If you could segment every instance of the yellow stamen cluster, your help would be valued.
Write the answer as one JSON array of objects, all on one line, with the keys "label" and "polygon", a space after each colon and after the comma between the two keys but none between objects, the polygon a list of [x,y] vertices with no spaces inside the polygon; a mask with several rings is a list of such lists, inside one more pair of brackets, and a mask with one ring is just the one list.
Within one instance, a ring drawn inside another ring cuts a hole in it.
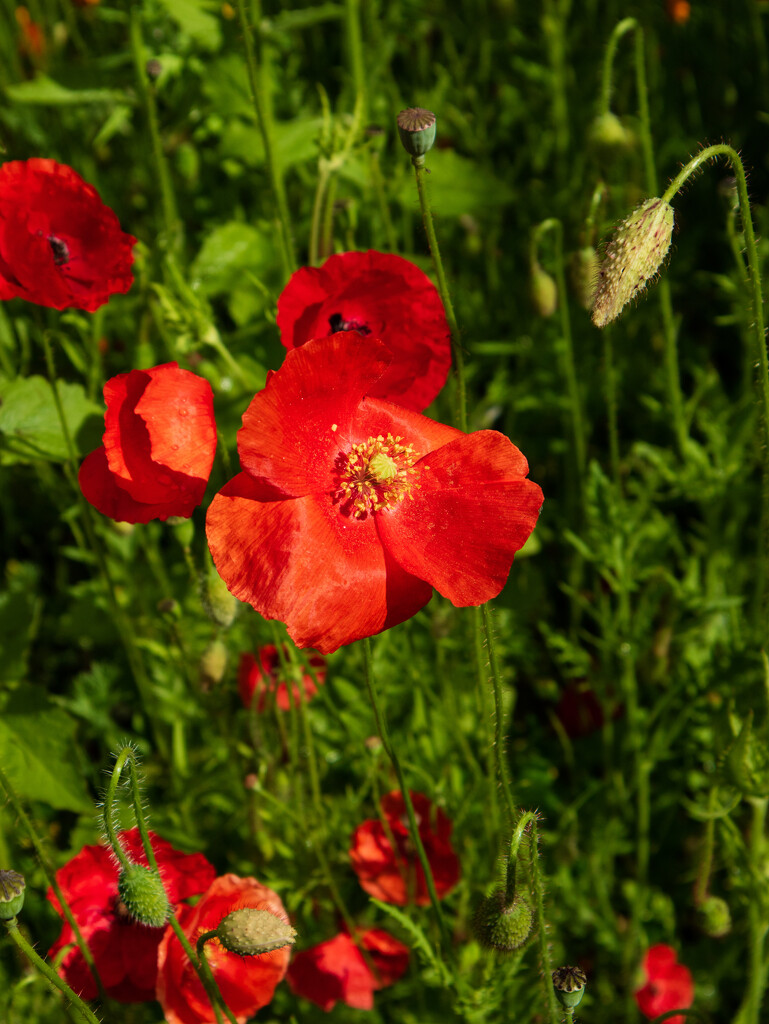
[{"label": "yellow stamen cluster", "polygon": [[413,481],[415,463],[420,457],[411,444],[402,444],[402,438],[388,433],[386,437],[380,435],[354,445],[346,455],[342,456],[335,496],[343,512],[357,519],[365,518],[368,514],[392,507],[411,494],[412,488],[420,486]]}]

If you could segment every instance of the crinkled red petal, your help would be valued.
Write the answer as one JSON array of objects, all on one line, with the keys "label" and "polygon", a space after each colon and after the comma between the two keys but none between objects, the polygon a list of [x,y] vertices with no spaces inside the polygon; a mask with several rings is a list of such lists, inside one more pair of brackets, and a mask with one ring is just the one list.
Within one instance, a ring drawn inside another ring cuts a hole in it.
[{"label": "crinkled red petal", "polygon": [[104,447],[100,447],[86,457],[80,468],[78,479],[82,492],[91,505],[104,515],[118,522],[147,523],[155,519],[165,520],[172,516],[189,517],[202,499],[205,488],[205,483],[196,491],[170,501],[155,503],[137,502],[118,482],[118,478],[110,471]]}]

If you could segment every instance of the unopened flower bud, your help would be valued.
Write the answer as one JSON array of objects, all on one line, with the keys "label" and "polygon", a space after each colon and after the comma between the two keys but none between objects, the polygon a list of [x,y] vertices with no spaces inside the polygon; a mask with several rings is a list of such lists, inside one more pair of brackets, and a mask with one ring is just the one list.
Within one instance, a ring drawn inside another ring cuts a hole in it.
[{"label": "unopened flower bud", "polygon": [[213,622],[223,628],[227,628],[232,624],[237,611],[238,601],[228,590],[226,585],[212,565],[201,579],[201,602],[206,613]]},{"label": "unopened flower bud", "polygon": [[620,225],[609,243],[598,277],[598,286],[593,306],[592,318],[595,325],[601,328],[617,317],[626,304],[643,290],[647,283],[658,271],[669,250],[674,226],[674,212],[671,206],[657,197],[645,202]]},{"label": "unopened flower bud", "polygon": [[595,118],[589,130],[589,142],[595,149],[599,150],[602,155],[609,156],[629,149],[634,143],[633,133],[626,128],[614,113],[607,111],[606,113]]},{"label": "unopened flower bud", "polygon": [[398,115],[397,122],[399,136],[404,149],[412,156],[424,156],[433,146],[436,136],[436,115],[432,112],[423,108],[415,107],[401,111]]},{"label": "unopened flower bud", "polygon": [[765,736],[756,736],[753,727],[753,712],[749,711],[739,734],[726,753],[724,767],[729,780],[745,797],[764,798],[769,796],[769,747]]},{"label": "unopened flower bud", "polygon": [[570,277],[570,283],[580,305],[585,309],[591,309],[593,304],[597,287],[600,263],[597,251],[591,246],[587,246],[578,250],[571,255],[569,263]]},{"label": "unopened flower bud", "polygon": [[205,689],[209,689],[221,681],[226,670],[228,657],[227,647],[222,641],[216,640],[211,642],[201,657],[199,667],[201,685]]},{"label": "unopened flower bud", "polygon": [[128,868],[121,871],[118,881],[118,896],[128,915],[141,923],[150,927],[161,927],[166,924],[171,910],[169,902],[159,875],[148,868],[137,864],[131,864]]},{"label": "unopened flower bud", "polygon": [[705,935],[714,938],[719,938],[728,934],[731,930],[732,923],[730,909],[725,900],[720,897],[709,895],[702,902],[697,909],[697,921],[700,928]]},{"label": "unopened flower bud", "polygon": [[558,298],[556,283],[552,276],[547,273],[538,262],[532,266],[530,281],[530,295],[533,306],[538,315],[544,318],[550,317],[556,311]]},{"label": "unopened flower bud", "polygon": [[17,916],[23,905],[25,896],[25,878],[20,874],[12,870],[0,870],[0,920],[10,920]]},{"label": "unopened flower bud", "polygon": [[294,944],[296,932],[291,926],[287,918],[270,911],[246,907],[232,912],[223,919],[216,930],[217,937],[226,950],[241,956],[249,956],[262,954]]},{"label": "unopened flower bud", "polygon": [[581,1001],[587,981],[586,974],[578,967],[570,966],[556,968],[552,973],[552,979],[557,999],[563,1008],[568,1009],[576,1007]]},{"label": "unopened flower bud", "polygon": [[475,912],[473,920],[473,930],[478,943],[484,947],[506,952],[511,952],[520,948],[527,940],[532,930],[533,918],[531,906],[518,894],[508,903],[505,886],[499,886],[481,900]]}]

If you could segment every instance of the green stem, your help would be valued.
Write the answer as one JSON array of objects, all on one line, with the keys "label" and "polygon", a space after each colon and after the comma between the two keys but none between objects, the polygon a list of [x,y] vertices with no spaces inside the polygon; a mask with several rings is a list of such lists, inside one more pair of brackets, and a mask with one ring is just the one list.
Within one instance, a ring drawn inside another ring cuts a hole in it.
[{"label": "green stem", "polygon": [[602,331],[603,345],[603,370],[604,392],[607,410],[607,422],[609,441],[611,474],[616,487],[620,489],[618,414],[618,405],[616,381],[616,370],[614,365],[612,328],[610,324]]},{"label": "green stem", "polygon": [[260,86],[252,31],[247,18],[245,0],[237,0],[237,5],[244,44],[248,75],[257,123],[261,135],[265,156],[265,162],[277,206],[281,243],[281,256],[284,275],[287,279],[295,269],[296,263],[291,223],[282,174],[278,166],[274,151],[271,126],[271,120]]},{"label": "green stem", "polygon": [[129,764],[129,776],[132,794],[135,819],[150,868],[159,875],[157,862],[151,844],[143,804],[138,758],[132,747],[126,745],[118,754],[109,781],[103,804],[103,820],[108,840],[123,869],[130,868],[130,862],[119,842],[115,823],[117,819],[114,809],[120,777],[125,766]]},{"label": "green stem", "polygon": [[367,81],[364,63],[364,57],[360,26],[360,0],[345,0],[345,26],[351,67],[356,96],[356,106],[360,105],[359,123],[365,123],[367,111]]},{"label": "green stem", "polygon": [[488,605],[483,605],[481,609],[482,625],[489,657],[489,663],[493,687],[495,707],[495,728],[494,749],[497,775],[511,823],[515,818],[515,808],[508,776],[505,754],[505,718],[502,694],[501,674],[495,647],[492,636],[492,630]]},{"label": "green stem", "polygon": [[[763,954],[764,942],[768,925],[761,908],[760,892],[755,892],[749,906],[749,929],[748,970],[745,1024],[759,1024],[764,984]],[[753,884],[758,887],[762,887],[763,865],[767,808],[769,801],[765,798],[751,800],[752,816],[749,844],[749,852]]]},{"label": "green stem", "polygon": [[4,921],[8,934],[20,950],[50,983],[62,993],[65,998],[80,1014],[82,1018],[90,1024],[99,1024],[98,1019],[88,1006],[35,950],[26,939],[18,927],[17,919],[15,917]]},{"label": "green stem", "polygon": [[375,719],[378,733],[385,751],[395,771],[406,809],[410,835],[416,849],[425,877],[431,904],[444,942],[448,942],[448,932],[438,898],[432,873],[420,835],[411,797],[399,759],[391,743],[385,717],[381,711],[373,676],[371,646],[370,639],[362,640],[364,676]]},{"label": "green stem", "polygon": [[58,882],[55,870],[39,837],[14,789],[4,771],[0,767],[0,783],[17,817],[22,823],[29,837],[47,880],[56,895],[63,913],[71,928],[78,946],[97,986],[102,1003],[106,998],[102,982],[89,947],[70,908],[62,889]]},{"label": "green stem", "polygon": [[319,172],[312,212],[309,248],[309,266],[317,266],[319,262],[319,256],[321,232],[325,194],[331,174],[330,163],[326,158],[322,158],[319,165]]},{"label": "green stem", "polygon": [[631,17],[623,19],[614,28],[607,43],[604,55],[602,70],[602,81],[599,114],[604,115],[610,112],[614,64],[615,58],[619,42],[624,35],[638,26],[636,19]]},{"label": "green stem", "polygon": [[543,981],[545,987],[548,1012],[551,1024],[560,1024],[558,1005],[552,982],[552,967],[546,930],[547,926],[544,909],[544,886],[539,864],[539,841],[536,816],[532,814],[530,824],[530,840],[529,844],[531,888],[534,896],[538,940]]},{"label": "green stem", "polygon": [[[219,1003],[221,996],[216,982],[205,954],[205,943],[216,936],[216,931],[210,931],[205,933],[198,938],[196,946],[197,958],[193,954],[193,950],[180,926],[176,933],[190,961],[195,965],[215,1013],[217,1024],[223,1024]],[[237,1024],[235,1017],[227,1005],[223,1004],[224,1011],[231,1024]]]},{"label": "green stem", "polygon": [[709,815],[706,821],[703,847],[697,872],[693,894],[693,900],[696,906],[702,904],[708,895],[714,852],[716,796],[716,788],[712,787],[709,792],[708,803],[708,809]]}]

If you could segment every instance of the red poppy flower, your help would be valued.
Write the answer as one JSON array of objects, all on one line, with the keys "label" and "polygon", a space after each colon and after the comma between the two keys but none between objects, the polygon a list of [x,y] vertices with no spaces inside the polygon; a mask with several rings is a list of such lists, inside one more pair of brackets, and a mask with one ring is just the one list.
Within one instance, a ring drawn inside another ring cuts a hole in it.
[{"label": "red poppy flower", "polygon": [[103,514],[118,521],[143,523],[172,516],[188,517],[202,500],[213,463],[216,446],[216,430],[211,386],[206,380],[172,362],[145,370],[135,370],[114,377],[105,384],[104,395],[107,408],[102,446],[86,457],[80,469],[79,482],[85,498]]},{"label": "red poppy flower", "polygon": [[128,292],[133,282],[132,267],[135,238],[123,232],[113,211],[103,204],[96,190],[85,182],[73,169],[49,159],[34,158],[26,161],[11,161],[0,166],[0,299],[23,298],[28,301],[58,309],[74,307],[92,312],[108,301],[111,294]]},{"label": "red poppy flower", "polygon": [[320,268],[303,267],[293,274],[278,301],[277,323],[281,330],[281,341],[287,349],[298,348],[313,338],[327,338],[340,331],[356,331],[365,337],[382,339],[392,354],[391,364],[368,393],[420,412],[432,402],[445,383],[451,363],[450,333],[439,293],[428,277],[412,263],[400,257],[372,251],[348,252],[331,256]]},{"label": "red poppy flower", "polygon": [[360,950],[348,934],[342,933],[312,948],[295,955],[288,969],[287,982],[294,993],[310,1000],[325,1011],[330,1011],[338,1000],[354,1008],[368,1010],[373,1009],[373,993],[396,982],[407,970],[410,950],[384,930],[373,929],[361,934],[360,942],[368,953],[376,973],[372,972]]},{"label": "red poppy flower", "polygon": [[283,365],[250,403],[237,438],[243,471],[215,496],[207,514],[208,541],[216,567],[231,592],[266,617],[284,620],[296,644],[329,653],[339,646],[386,629],[409,618],[429,601],[433,586],[457,606],[478,605],[497,595],[505,584],[514,555],[532,532],[542,503],[542,490],[526,478],[527,460],[504,435],[489,430],[468,434],[368,395],[387,365],[388,353],[382,342],[353,333],[338,333],[288,353]]},{"label": "red poppy flower", "polygon": [[[694,986],[691,973],[685,965],[677,963],[677,952],[668,945],[660,944],[650,948],[645,955],[642,966],[647,982],[634,993],[639,1010],[648,1018],[652,1019],[666,1012],[676,1009],[686,1009],[691,1006],[694,996]],[[682,1014],[669,1019],[667,1024],[685,1024],[686,1019]]]},{"label": "red poppy flower", "polygon": [[[430,902],[425,876],[409,834],[407,813],[401,791],[394,791],[381,798],[381,808],[387,827],[378,819],[366,820],[354,831],[350,853],[353,868],[363,889],[375,898],[385,902],[402,905],[412,902],[423,906]],[[460,864],[450,842],[452,824],[443,811],[422,794],[411,792],[419,833],[433,877],[438,898],[442,898],[459,882]]]},{"label": "red poppy flower", "polygon": [[[281,711],[288,711],[291,705],[288,688],[287,673],[291,673],[291,664],[287,645],[283,645],[284,655],[282,660],[276,647],[270,644],[260,647],[258,664],[252,653],[241,654],[238,677],[239,693],[245,708],[251,709],[256,694],[255,710],[261,714],[268,705],[268,695],[274,695],[274,700]],[[308,660],[314,672],[314,676],[308,672],[301,674],[301,690],[295,678],[292,682],[292,698],[295,703],[303,696],[307,701],[317,693],[317,684],[322,685],[326,678],[325,658],[315,655]],[[284,669],[284,661],[288,667]]]},{"label": "red poppy flower", "polygon": [[[205,945],[206,957],[223,997],[240,1024],[270,1002],[275,988],[285,975],[289,957],[288,946],[263,955],[245,957],[226,951],[215,939]],[[158,952],[157,998],[161,1004],[168,1024],[214,1024],[215,1015],[201,982],[170,926],[166,930]],[[232,873],[216,879],[194,908],[182,904],[178,909],[177,918],[193,947],[201,934],[217,928],[220,922],[233,911],[249,907],[270,912],[289,922],[278,894],[252,878],[240,878]]]},{"label": "red poppy flower", "polygon": [[[158,948],[164,929],[145,926],[130,918],[118,897],[118,866],[111,850],[103,846],[92,845],[85,847],[57,872],[56,877],[82,933],[89,946],[107,995],[122,1002],[148,1001],[155,998]],[[163,882],[172,904],[205,891],[215,876],[215,869],[202,854],[185,854],[176,850],[165,840],[150,832],[151,842]],[[59,971],[71,987],[85,999],[97,997],[97,986],[75,941],[71,926],[65,920],[60,936],[48,952],[49,960],[66,947],[72,947],[63,957]],[[147,866],[138,828],[120,833],[120,842],[130,861]],[[62,907],[50,888],[46,896],[63,919]]]}]

